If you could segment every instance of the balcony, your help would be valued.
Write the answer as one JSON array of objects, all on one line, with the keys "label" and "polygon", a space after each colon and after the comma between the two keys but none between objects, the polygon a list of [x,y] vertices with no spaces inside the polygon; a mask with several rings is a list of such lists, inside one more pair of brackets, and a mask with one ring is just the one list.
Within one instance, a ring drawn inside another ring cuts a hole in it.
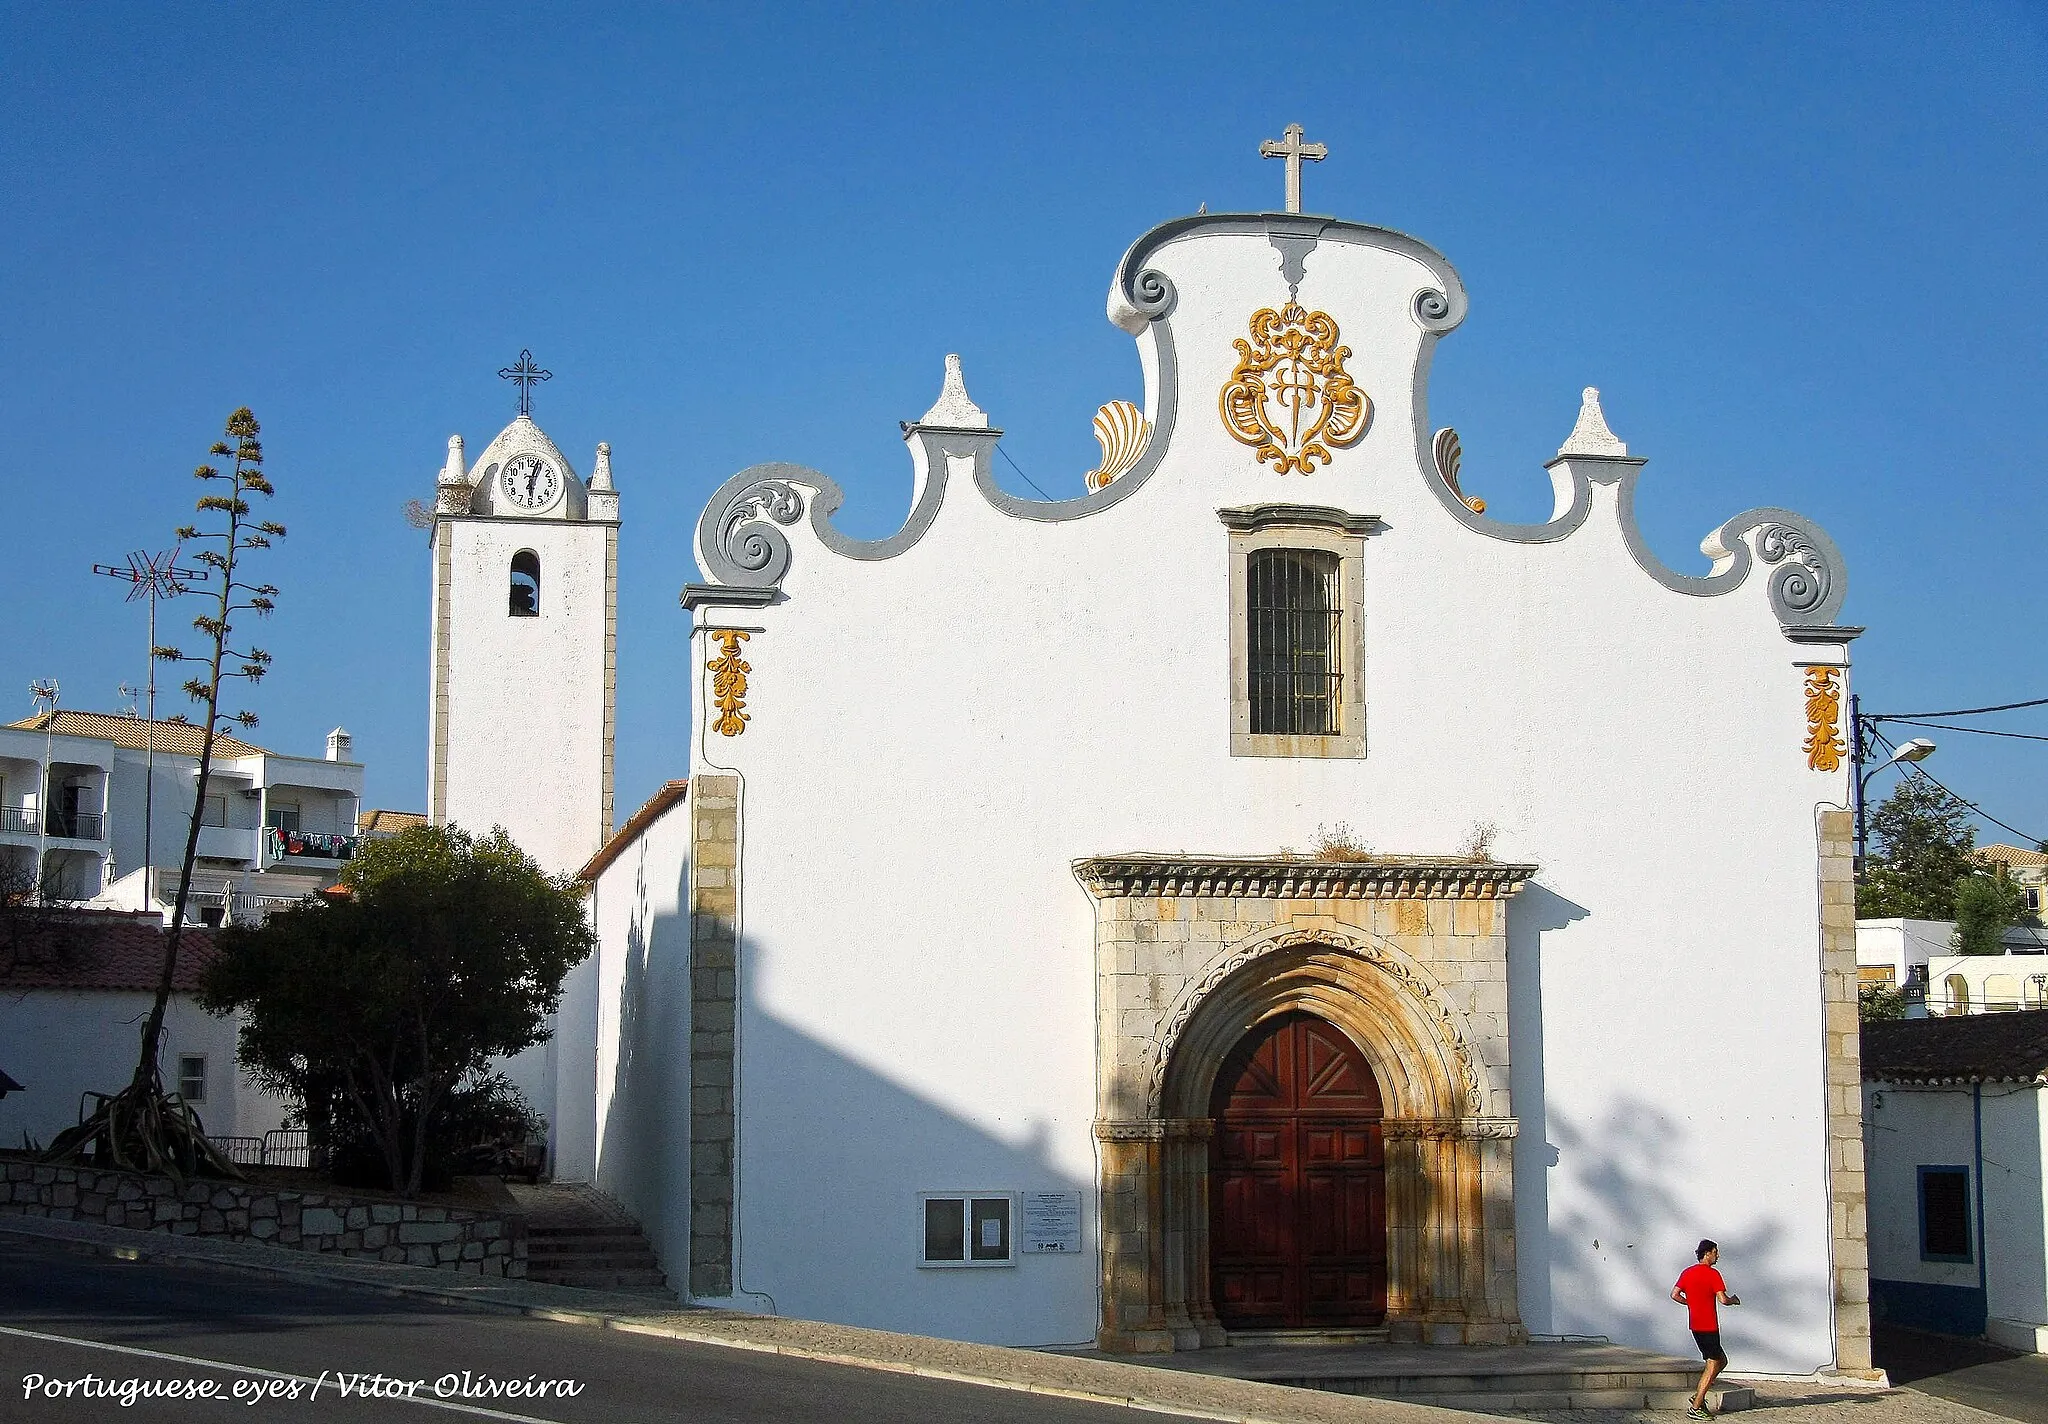
[{"label": "balcony", "polygon": [[196,854],[207,859],[253,862],[258,858],[258,832],[252,828],[217,826],[202,826]]},{"label": "balcony", "polygon": [[279,827],[268,827],[263,832],[266,861],[273,863],[297,859],[337,862],[353,859],[359,838],[348,835],[290,830]]},{"label": "balcony", "polygon": [[103,813],[71,811],[65,811],[53,808],[46,819],[45,830],[49,837],[91,841],[104,841],[106,818]]},{"label": "balcony", "polygon": [[19,834],[33,836],[39,833],[36,811],[31,807],[9,806],[0,808],[0,833]]}]

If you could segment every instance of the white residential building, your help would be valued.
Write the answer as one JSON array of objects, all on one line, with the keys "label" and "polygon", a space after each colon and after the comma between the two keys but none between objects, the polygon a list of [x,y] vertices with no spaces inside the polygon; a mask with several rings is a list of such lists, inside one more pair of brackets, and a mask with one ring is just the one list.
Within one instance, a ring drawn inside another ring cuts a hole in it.
[{"label": "white residential building", "polygon": [[1862,1030],[1863,1109],[1872,1309],[1878,1321],[1991,1339],[2014,1349],[2048,1353],[2048,1211],[2042,1188],[2048,1157],[2048,1013],[1870,1022]]},{"label": "white residential building", "polygon": [[[201,729],[188,723],[58,709],[0,728],[0,884],[24,888],[41,883],[52,897],[119,909],[168,911],[174,901],[197,787]],[[250,918],[330,884],[355,847],[363,774],[345,730],[330,732],[324,757],[284,756],[231,735],[216,738],[192,887],[200,923]]]}]

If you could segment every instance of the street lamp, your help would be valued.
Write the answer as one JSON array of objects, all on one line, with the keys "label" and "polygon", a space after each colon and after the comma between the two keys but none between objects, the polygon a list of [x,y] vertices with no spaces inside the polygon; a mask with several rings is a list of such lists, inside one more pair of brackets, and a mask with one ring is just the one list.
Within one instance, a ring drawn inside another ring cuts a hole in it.
[{"label": "street lamp", "polygon": [[[1894,763],[1916,763],[1924,760],[1938,749],[1931,739],[1915,737],[1899,745],[1885,761],[1858,776],[1856,796],[1856,850],[1853,868],[1854,877],[1860,882],[1864,870],[1866,834],[1866,787],[1872,777]],[[1863,729],[1858,726],[1858,750],[1861,751],[1861,734]],[[1859,755],[1857,762],[1860,768],[1862,759]]]}]

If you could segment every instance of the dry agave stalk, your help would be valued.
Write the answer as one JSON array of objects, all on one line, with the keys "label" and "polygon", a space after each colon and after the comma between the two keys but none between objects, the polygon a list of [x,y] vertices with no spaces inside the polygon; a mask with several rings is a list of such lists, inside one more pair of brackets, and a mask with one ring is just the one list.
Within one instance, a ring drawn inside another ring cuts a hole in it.
[{"label": "dry agave stalk", "polygon": [[179,540],[209,544],[196,559],[221,575],[217,606],[192,625],[206,638],[206,650],[189,656],[173,646],[152,649],[160,661],[201,663],[207,672],[184,683],[186,691],[205,711],[193,810],[157,990],[142,1036],[138,1063],[129,1085],[116,1094],[87,1094],[81,1121],[53,1140],[43,1159],[153,1173],[238,1178],[241,1174],[210,1140],[192,1106],[163,1087],[159,1061],[165,1015],[174,986],[216,738],[229,728],[252,729],[259,719],[248,711],[223,716],[220,706],[223,681],[238,678],[254,683],[266,673],[272,658],[262,648],[230,646],[235,617],[245,612],[265,617],[273,610],[277,587],[237,579],[242,554],[267,549],[287,532],[282,525],[255,519],[248,496],[275,494],[264,473],[259,424],[246,406],[228,417],[224,439],[211,446],[210,455],[233,459],[229,470],[202,463],[193,475],[210,486],[225,482],[226,492],[206,494],[197,501],[197,512],[220,521],[215,529],[180,528]]}]

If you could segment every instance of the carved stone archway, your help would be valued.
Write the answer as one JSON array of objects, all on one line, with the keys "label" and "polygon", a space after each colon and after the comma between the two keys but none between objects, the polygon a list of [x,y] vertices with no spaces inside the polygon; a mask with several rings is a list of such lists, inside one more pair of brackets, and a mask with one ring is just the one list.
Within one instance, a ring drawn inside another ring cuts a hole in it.
[{"label": "carved stone archway", "polygon": [[1222,1060],[1249,1029],[1282,1013],[1305,1011],[1339,1028],[1369,1060],[1386,1096],[1390,1335],[1397,1340],[1502,1344],[1522,1339],[1515,1291],[1504,901],[1518,891],[1534,868],[1457,860],[1298,861],[1124,856],[1078,862],[1075,871],[1097,901],[1099,1071],[1096,1134],[1101,1144],[1103,1312],[1097,1343],[1108,1351],[1169,1351],[1226,1342],[1210,1298],[1207,1102]]}]

